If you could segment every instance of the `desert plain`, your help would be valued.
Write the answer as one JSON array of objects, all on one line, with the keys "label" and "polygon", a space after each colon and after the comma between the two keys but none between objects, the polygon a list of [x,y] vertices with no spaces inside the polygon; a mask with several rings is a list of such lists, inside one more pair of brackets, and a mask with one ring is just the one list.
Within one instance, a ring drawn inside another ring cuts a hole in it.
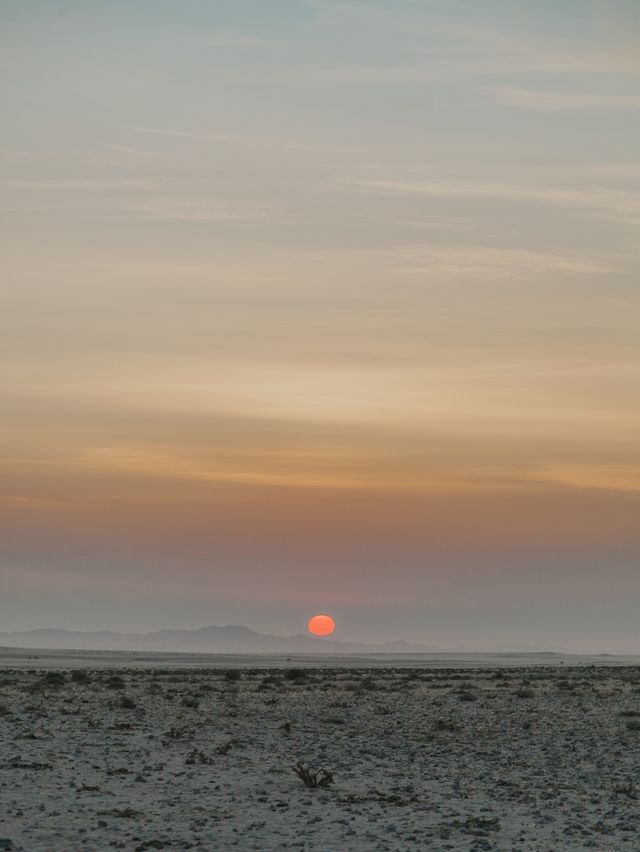
[{"label": "desert plain", "polygon": [[92,659],[50,659],[8,651],[0,671],[0,849],[28,852],[125,849],[259,850],[280,849],[321,850],[640,850],[640,668],[634,665],[539,664],[519,665],[403,665],[280,662],[263,665],[177,666],[148,664],[92,665]]}]

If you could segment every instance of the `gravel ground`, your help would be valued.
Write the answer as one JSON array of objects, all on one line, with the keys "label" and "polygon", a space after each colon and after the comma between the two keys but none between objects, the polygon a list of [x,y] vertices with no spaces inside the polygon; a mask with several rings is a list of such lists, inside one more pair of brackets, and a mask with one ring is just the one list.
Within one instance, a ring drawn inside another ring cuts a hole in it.
[{"label": "gravel ground", "polygon": [[190,669],[53,670],[5,669],[0,672],[0,849],[57,852],[110,849],[373,850],[640,850],[640,667],[551,667],[498,669]]}]

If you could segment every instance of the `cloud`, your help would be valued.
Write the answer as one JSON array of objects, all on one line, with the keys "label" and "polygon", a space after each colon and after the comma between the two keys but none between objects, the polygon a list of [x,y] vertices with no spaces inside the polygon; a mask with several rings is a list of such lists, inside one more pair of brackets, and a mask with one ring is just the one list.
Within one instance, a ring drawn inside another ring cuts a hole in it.
[{"label": "cloud", "polygon": [[[508,15],[500,14],[500,4],[457,3],[453,11],[447,2],[413,3],[378,5],[340,0],[306,0],[320,22],[341,29],[350,28],[359,35],[365,30],[370,43],[383,39],[387,53],[397,43],[404,53],[409,49],[414,57],[426,57],[426,63],[413,69],[387,68],[385,74],[392,78],[396,72],[417,78],[433,69],[467,73],[479,71],[526,71],[542,73],[585,74],[601,73],[634,74],[640,71],[640,56],[637,50],[637,12],[618,3],[608,5],[604,13],[597,3],[589,5],[575,21],[575,33],[559,35],[554,27],[554,16],[537,11],[545,9],[543,4],[514,4]],[[358,76],[360,70],[355,66],[350,73],[346,68],[344,73]]]},{"label": "cloud", "polygon": [[[156,180],[115,178],[87,179],[17,180],[7,182],[5,186],[21,193],[53,194],[53,198],[34,206],[21,203],[9,209],[25,212],[36,210],[43,212],[84,209],[98,211],[101,218],[113,220],[124,219],[146,219],[158,221],[181,221],[247,224],[282,223],[286,221],[284,214],[273,205],[265,202],[204,197],[196,198],[184,198],[158,194],[163,184]],[[109,197],[110,190],[118,190],[117,201]]]},{"label": "cloud", "polygon": [[584,214],[597,218],[634,224],[640,217],[640,199],[637,193],[621,189],[609,189],[597,186],[586,187],[530,185],[517,183],[460,181],[440,182],[436,181],[384,179],[353,177],[342,177],[335,180],[341,185],[373,192],[400,195],[445,197],[454,198],[483,198],[516,202],[528,202],[558,207],[573,208]]},{"label": "cloud", "polygon": [[583,254],[562,255],[521,249],[490,248],[481,245],[461,246],[420,246],[397,249],[387,253],[397,261],[399,271],[423,274],[427,272],[437,276],[462,276],[480,279],[508,277],[538,276],[550,273],[575,275],[580,274],[600,274],[613,271],[613,266],[606,258],[598,259]]},{"label": "cloud", "polygon": [[624,492],[640,492],[640,465],[627,462],[614,465],[603,463],[587,465],[561,463],[556,465],[543,465],[539,468],[531,470],[528,475],[530,479],[551,484],[555,483],[560,485],[582,489],[591,489]]},{"label": "cloud", "polygon": [[39,180],[12,180],[6,184],[10,189],[60,192],[71,191],[86,191],[120,189],[136,189],[149,187],[151,181],[140,179],[134,179],[113,177],[104,179],[61,179]]},{"label": "cloud", "polygon": [[366,81],[371,80],[375,82],[379,80],[396,81],[403,83],[410,82],[438,82],[437,69],[431,65],[425,66],[395,65],[344,65],[327,67],[320,72],[316,72],[315,76],[329,79],[334,78],[338,80],[349,79]]},{"label": "cloud", "polygon": [[213,199],[183,199],[166,197],[165,198],[132,204],[128,209],[134,216],[159,221],[207,222],[237,224],[247,224],[284,223],[285,218],[277,209],[270,205],[257,202],[243,202],[221,201]]},{"label": "cloud", "polygon": [[613,94],[596,94],[584,92],[549,91],[508,87],[501,87],[495,90],[495,96],[499,102],[521,109],[561,111],[574,110],[640,110],[640,97],[628,96]]},{"label": "cloud", "polygon": [[198,41],[211,46],[219,47],[242,48],[260,48],[273,46],[278,43],[274,40],[245,33],[222,31],[218,31],[198,39]]},{"label": "cloud", "polygon": [[[134,126],[130,126],[131,130],[138,133],[201,142],[211,142],[235,146],[240,146],[252,148],[267,148],[308,152],[325,152],[338,151],[342,152],[346,149],[326,145],[302,142],[289,139],[281,139],[261,136],[250,133],[232,133],[222,130],[208,130],[204,131],[190,130],[177,130]],[[353,153],[361,149],[352,148]]]}]

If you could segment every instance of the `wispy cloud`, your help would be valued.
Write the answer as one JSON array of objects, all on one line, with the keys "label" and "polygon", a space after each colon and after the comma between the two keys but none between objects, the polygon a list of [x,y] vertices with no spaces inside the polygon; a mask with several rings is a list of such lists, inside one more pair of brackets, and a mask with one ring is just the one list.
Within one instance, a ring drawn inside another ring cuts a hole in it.
[{"label": "wispy cloud", "polygon": [[149,150],[127,145],[117,144],[113,144],[106,149],[106,158],[110,158],[115,162],[129,161],[138,164],[166,159],[166,154],[156,151]]},{"label": "wispy cloud", "polygon": [[518,202],[527,202],[575,209],[589,216],[633,223],[640,217],[640,200],[635,192],[614,188],[593,187],[579,188],[568,186],[539,186],[514,183],[459,181],[444,182],[417,180],[370,179],[355,177],[343,177],[336,180],[339,184],[372,192],[401,195],[461,198],[482,198]]},{"label": "wispy cloud", "polygon": [[278,43],[274,40],[241,32],[220,31],[205,35],[198,39],[199,42],[216,47],[245,48],[260,48],[273,46]]},{"label": "wispy cloud", "polygon": [[574,110],[640,110],[640,97],[611,94],[597,94],[585,92],[549,91],[508,87],[501,87],[495,90],[495,95],[498,101],[520,109],[561,111]]},{"label": "wispy cloud", "polygon": [[538,469],[531,470],[528,475],[530,479],[548,483],[553,483],[583,489],[590,489],[625,492],[640,492],[640,465],[625,463],[616,465],[599,464],[583,465],[560,464],[549,466],[542,466]]},{"label": "wispy cloud", "polygon": [[257,202],[234,202],[209,199],[189,199],[164,198],[155,200],[133,204],[129,210],[138,217],[162,221],[180,221],[247,224],[281,223],[285,221],[283,214],[270,205]]},{"label": "wispy cloud", "polygon": [[[570,461],[552,458],[559,453],[553,452],[546,441],[532,453],[531,437],[522,437],[510,446],[500,462],[490,464],[482,462],[483,453],[495,454],[499,437],[477,435],[478,447],[471,455],[460,435],[444,437],[436,431],[430,434],[434,449],[426,454],[411,432],[402,436],[406,442],[403,451],[385,452],[367,440],[368,435],[350,436],[354,443],[331,444],[315,449],[304,442],[281,448],[272,445],[264,446],[225,446],[223,451],[209,454],[194,447],[180,447],[151,440],[141,444],[99,444],[73,450],[56,459],[0,460],[5,473],[18,468],[37,472],[47,468],[92,475],[125,476],[129,482],[142,479],[337,490],[365,490],[426,493],[431,492],[519,491],[543,484],[588,490],[640,492],[640,466],[635,459],[628,463],[613,463],[605,459],[594,460],[587,457]],[[453,460],[459,451],[465,460],[457,465]],[[517,452],[525,451],[526,461],[518,458]]]},{"label": "wispy cloud", "polygon": [[39,180],[14,180],[7,182],[6,186],[10,189],[58,192],[75,191],[87,191],[121,189],[137,189],[147,187],[151,183],[147,180],[112,177],[104,179],[61,179]]},{"label": "wispy cloud", "polygon": [[[331,146],[289,139],[267,137],[250,133],[232,133],[222,130],[208,130],[204,131],[190,130],[179,130],[131,126],[131,130],[138,133],[205,143],[209,142],[253,148],[266,148],[307,152],[342,152],[346,149]],[[362,149],[351,148],[351,152],[355,152]]]},{"label": "wispy cloud", "polygon": [[382,80],[402,83],[417,82],[422,83],[431,81],[436,83],[438,79],[437,69],[433,60],[427,65],[422,66],[418,65],[356,65],[344,64],[327,67],[315,72],[315,78],[321,77],[328,80],[347,80],[378,81]]},{"label": "wispy cloud", "polygon": [[[39,211],[44,212],[85,209],[100,213],[100,217],[111,220],[145,219],[158,221],[209,222],[215,223],[246,224],[284,223],[286,218],[283,212],[270,203],[248,199],[243,200],[202,196],[188,198],[161,193],[164,184],[156,179],[134,179],[113,178],[109,179],[72,179],[25,181],[21,180],[6,182],[6,188],[16,191],[20,198],[20,202],[8,208],[15,211]],[[44,193],[46,201],[40,200]]]},{"label": "wispy cloud", "polygon": [[401,227],[425,231],[448,232],[455,232],[478,231],[483,224],[476,219],[460,217],[439,217],[438,219],[426,220],[404,218],[384,219],[377,219],[376,221]]},{"label": "wispy cloud", "polygon": [[557,254],[518,249],[491,248],[480,245],[454,246],[425,246],[421,245],[394,250],[389,253],[397,262],[399,271],[423,274],[428,273],[435,276],[470,276],[476,279],[517,278],[553,274],[600,274],[612,271],[613,267],[610,261],[580,254]]},{"label": "wispy cloud", "polygon": [[[396,43],[401,44],[405,55],[408,47],[415,58],[424,60],[412,68],[383,68],[379,73],[387,78],[402,77],[415,80],[435,69],[460,73],[514,71],[569,74],[636,74],[640,72],[640,58],[634,33],[635,17],[620,5],[607,7],[606,14],[595,4],[586,4],[574,34],[548,32],[536,25],[540,23],[535,4],[523,4],[506,18],[474,2],[457,4],[451,13],[447,13],[446,4],[377,4],[339,0],[305,0],[324,25],[366,31],[370,40],[384,39],[387,50]],[[355,67],[341,71],[346,76],[367,76],[367,70]],[[371,66],[372,78],[376,76],[375,68]]]}]

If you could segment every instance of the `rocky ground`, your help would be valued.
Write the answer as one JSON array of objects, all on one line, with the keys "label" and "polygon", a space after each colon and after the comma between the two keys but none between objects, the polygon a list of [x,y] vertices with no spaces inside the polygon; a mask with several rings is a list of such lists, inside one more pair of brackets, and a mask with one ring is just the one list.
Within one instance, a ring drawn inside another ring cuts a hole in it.
[{"label": "rocky ground", "polygon": [[0,670],[0,849],[37,851],[184,849],[425,850],[640,850],[640,668],[540,668],[531,669],[409,669],[75,670]]}]

